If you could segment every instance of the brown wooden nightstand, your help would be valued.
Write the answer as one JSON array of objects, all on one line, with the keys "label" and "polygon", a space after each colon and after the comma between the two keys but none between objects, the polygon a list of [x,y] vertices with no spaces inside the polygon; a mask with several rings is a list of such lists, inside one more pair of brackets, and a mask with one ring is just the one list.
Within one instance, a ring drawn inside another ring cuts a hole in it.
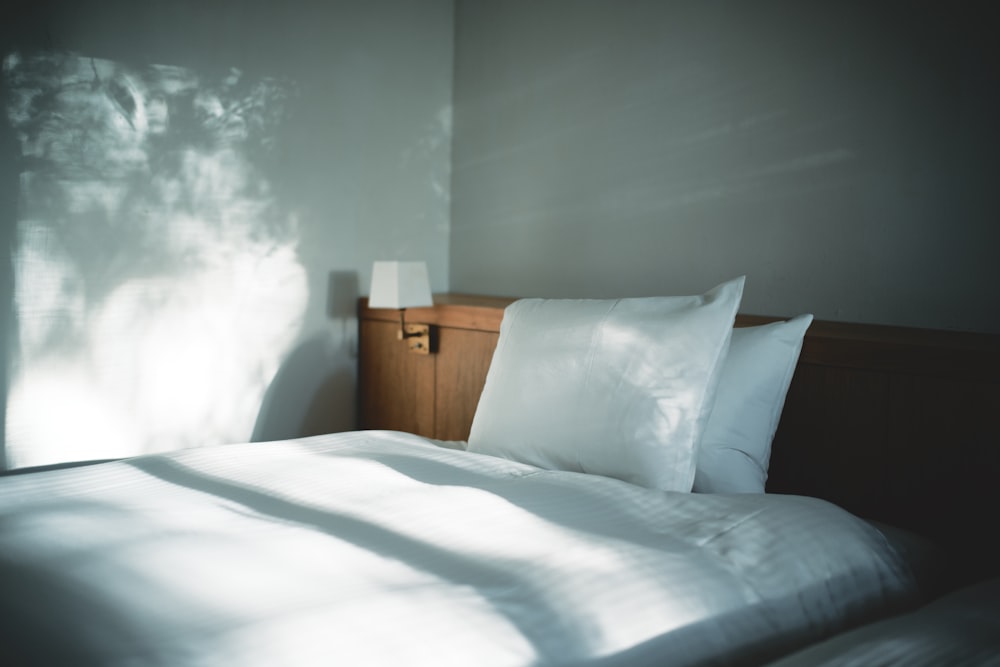
[{"label": "brown wooden nightstand", "polygon": [[433,325],[434,351],[429,355],[411,354],[404,343],[397,339],[399,316],[397,311],[369,308],[365,297],[358,304],[359,335],[358,410],[359,428],[400,430],[442,440],[467,440],[472,421],[498,338],[504,308],[515,299],[455,294],[434,295],[435,307],[406,309],[406,321]]}]

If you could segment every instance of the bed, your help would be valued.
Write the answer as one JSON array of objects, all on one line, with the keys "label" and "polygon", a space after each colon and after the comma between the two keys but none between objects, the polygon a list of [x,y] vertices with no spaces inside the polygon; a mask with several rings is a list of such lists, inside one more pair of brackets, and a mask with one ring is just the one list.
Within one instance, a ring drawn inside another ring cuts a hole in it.
[{"label": "bed", "polygon": [[[279,442],[234,444],[0,478],[0,663],[14,665],[707,665],[761,665],[859,626],[911,611],[938,594],[953,554],[932,531],[852,511],[822,494],[778,492],[731,492],[725,484],[765,484],[753,451],[736,452],[748,467],[723,465],[718,475],[697,455],[719,430],[714,418],[733,382],[724,381],[736,345],[754,367],[746,340],[787,337],[777,389],[786,406],[756,426],[768,438],[807,411],[797,401],[803,362],[809,360],[810,317],[748,322],[755,334],[739,335],[732,328],[743,284],[732,281],[702,295],[620,305],[525,300],[463,310],[456,327],[449,304],[412,315],[438,325],[435,353],[418,362],[393,350],[377,355],[372,332],[394,333],[393,315],[360,310],[361,430]],[[442,401],[464,416],[475,403],[467,430],[448,431],[445,420],[418,420],[417,428],[374,428],[378,411],[368,403],[382,375],[400,378],[397,362],[431,368],[429,390],[430,414],[447,414]],[[995,353],[993,339],[975,339],[977,369]],[[781,471],[781,439],[774,437],[774,452],[756,452]],[[454,362],[463,388],[452,402],[448,368]],[[483,339],[491,348],[484,378],[477,372]],[[673,391],[664,396],[660,368],[669,368]],[[645,446],[667,432],[671,448]],[[959,358],[971,349],[963,336]]]},{"label": "bed", "polygon": [[880,665],[886,667],[934,667],[942,665],[975,665],[981,667],[1000,665],[1000,579],[988,579],[947,594],[914,611],[869,624],[806,648],[780,660],[768,667],[846,667],[852,665]]}]

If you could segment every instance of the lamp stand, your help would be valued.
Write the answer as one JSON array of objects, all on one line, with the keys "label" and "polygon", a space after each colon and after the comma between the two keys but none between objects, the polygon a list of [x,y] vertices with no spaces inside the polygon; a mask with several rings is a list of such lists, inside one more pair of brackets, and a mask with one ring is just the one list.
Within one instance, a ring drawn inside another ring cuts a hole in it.
[{"label": "lamp stand", "polygon": [[426,355],[431,353],[431,330],[430,325],[424,324],[406,324],[404,314],[405,309],[399,309],[400,315],[400,329],[397,333],[397,339],[406,341],[408,349],[411,353],[422,354]]}]

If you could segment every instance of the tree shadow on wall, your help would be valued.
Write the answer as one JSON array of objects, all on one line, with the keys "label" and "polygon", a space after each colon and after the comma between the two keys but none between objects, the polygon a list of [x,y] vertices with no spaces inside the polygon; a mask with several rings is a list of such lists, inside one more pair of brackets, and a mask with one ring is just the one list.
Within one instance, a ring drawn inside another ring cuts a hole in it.
[{"label": "tree shadow on wall", "polygon": [[14,309],[13,254],[16,233],[19,173],[19,146],[6,116],[7,100],[7,86],[0,76],[0,470],[6,469],[6,410],[9,379],[8,370],[10,363],[8,357],[16,328]]}]

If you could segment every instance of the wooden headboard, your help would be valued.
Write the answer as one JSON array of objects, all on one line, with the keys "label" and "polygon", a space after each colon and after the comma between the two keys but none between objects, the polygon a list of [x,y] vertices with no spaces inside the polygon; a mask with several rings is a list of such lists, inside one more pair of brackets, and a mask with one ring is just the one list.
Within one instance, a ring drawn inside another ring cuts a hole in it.
[{"label": "wooden headboard", "polygon": [[[823,321],[814,321],[807,334],[773,446],[767,492],[807,495],[827,499],[860,516],[909,529],[955,549],[969,571],[1000,574],[1000,552],[991,546],[1000,496],[1000,336]],[[411,355],[395,338],[399,324],[397,312],[368,308],[365,298],[359,302],[359,427],[410,431],[445,440],[466,440],[497,339],[503,310],[513,299],[446,294],[435,296],[435,307],[407,310],[407,321],[435,324],[435,354]],[[739,315],[736,326],[758,325],[777,318]]]}]

